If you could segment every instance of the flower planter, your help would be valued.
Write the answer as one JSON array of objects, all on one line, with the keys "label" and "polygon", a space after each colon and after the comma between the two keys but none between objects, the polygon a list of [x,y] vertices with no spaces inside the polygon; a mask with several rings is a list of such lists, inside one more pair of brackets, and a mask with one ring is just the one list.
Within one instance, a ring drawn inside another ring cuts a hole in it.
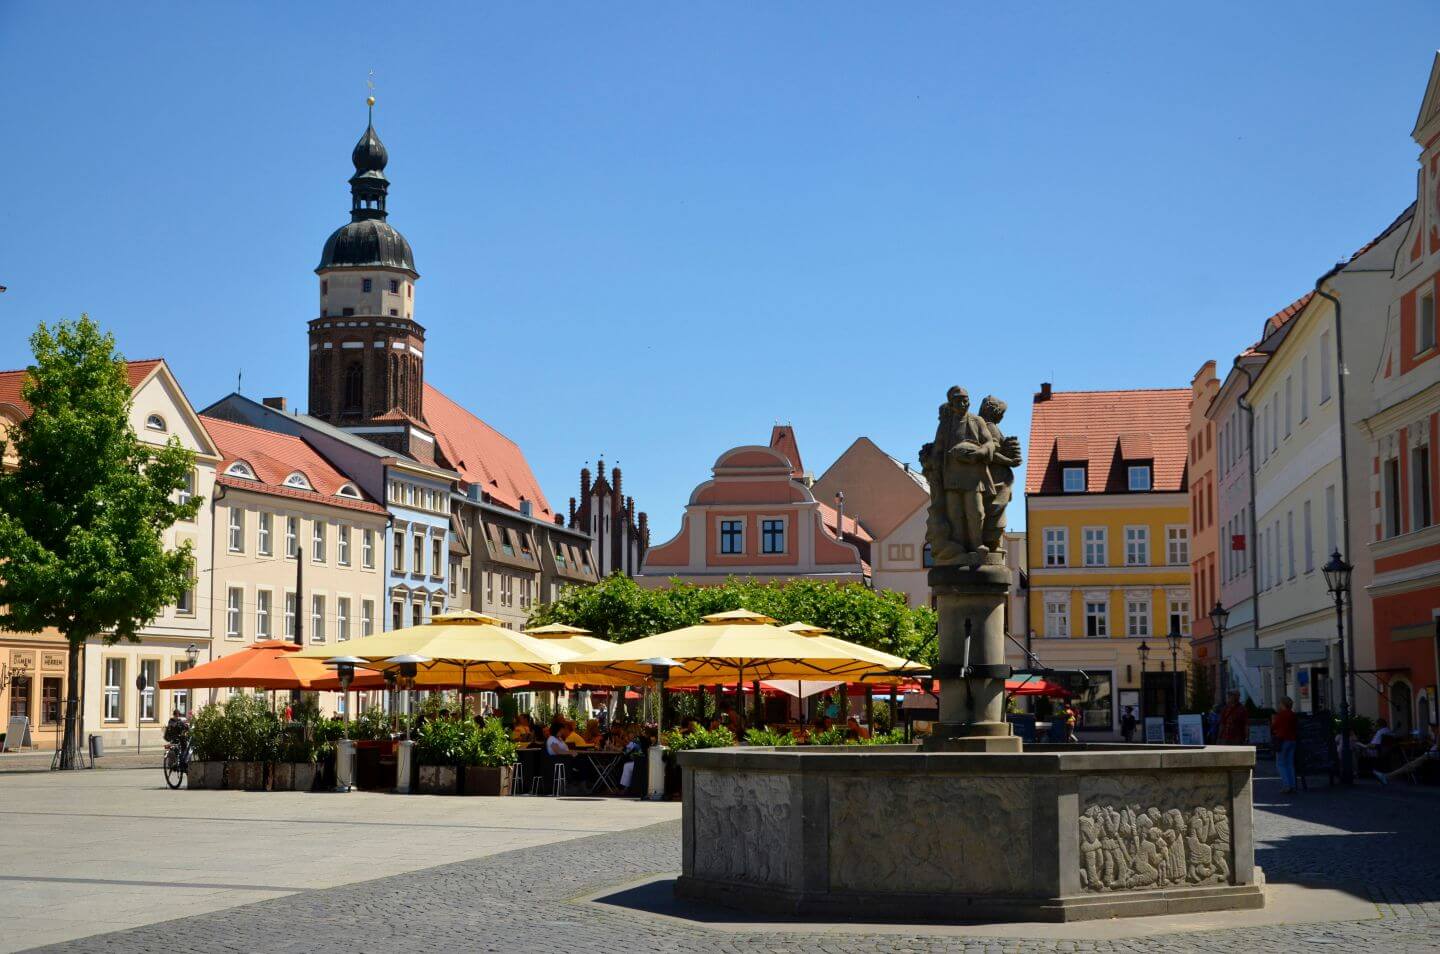
[{"label": "flower planter", "polygon": [[225,762],[216,760],[193,761],[189,763],[187,773],[188,777],[187,787],[191,789],[218,789],[223,787],[224,781]]},{"label": "flower planter", "polygon": [[266,786],[266,763],[260,762],[232,761],[227,764],[226,781],[226,788],[252,791],[264,790]]},{"label": "flower planter", "polygon": [[316,763],[306,762],[296,763],[274,763],[271,768],[272,783],[271,788],[278,791],[298,791],[306,792],[314,790],[317,773]]},{"label": "flower planter", "polygon": [[433,794],[450,795],[457,794],[458,788],[458,776],[459,770],[457,766],[442,766],[420,765],[419,770],[418,791],[422,794]]},{"label": "flower planter", "polygon": [[511,790],[514,767],[507,765],[494,767],[478,766],[469,766],[464,769],[464,785],[462,794],[469,796],[507,796],[511,794]]}]

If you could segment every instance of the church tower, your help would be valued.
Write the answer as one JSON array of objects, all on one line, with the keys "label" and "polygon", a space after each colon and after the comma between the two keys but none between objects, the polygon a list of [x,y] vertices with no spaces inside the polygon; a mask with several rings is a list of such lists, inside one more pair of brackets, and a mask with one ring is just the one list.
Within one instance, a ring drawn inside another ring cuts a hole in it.
[{"label": "church tower", "polygon": [[355,173],[349,180],[352,197],[351,220],[328,237],[316,272],[320,281],[320,316],[309,321],[309,414],[338,426],[366,428],[366,437],[404,452],[410,425],[424,426],[423,403],[424,328],[414,321],[414,288],[418,277],[409,243],[387,220],[387,152],[373,126],[374,97],[369,98],[370,122],[351,154]]}]

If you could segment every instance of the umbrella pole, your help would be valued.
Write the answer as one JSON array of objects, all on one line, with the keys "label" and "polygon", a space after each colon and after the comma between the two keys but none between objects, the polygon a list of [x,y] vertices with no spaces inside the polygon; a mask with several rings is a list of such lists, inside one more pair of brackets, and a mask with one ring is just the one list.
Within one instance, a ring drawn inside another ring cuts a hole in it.
[{"label": "umbrella pole", "polygon": [[752,702],[752,720],[754,727],[759,728],[763,726],[763,714],[761,685],[760,680],[752,680],[752,691],[754,698]]},{"label": "umbrella pole", "polygon": [[743,692],[743,675],[744,667],[742,665],[737,668],[735,711],[737,719],[737,723],[741,726],[742,732],[745,726],[744,719]]},{"label": "umbrella pole", "polygon": [[865,688],[865,704],[866,728],[873,736],[874,730],[873,687],[867,684]]}]

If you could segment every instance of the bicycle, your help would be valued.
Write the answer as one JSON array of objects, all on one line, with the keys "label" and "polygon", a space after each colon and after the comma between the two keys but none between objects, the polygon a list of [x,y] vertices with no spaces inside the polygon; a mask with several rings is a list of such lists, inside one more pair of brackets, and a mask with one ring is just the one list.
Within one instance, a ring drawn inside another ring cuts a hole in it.
[{"label": "bicycle", "polygon": [[186,739],[179,742],[167,744],[164,752],[163,767],[164,777],[169,788],[178,790],[183,780],[188,780],[188,768],[191,755],[189,741]]}]

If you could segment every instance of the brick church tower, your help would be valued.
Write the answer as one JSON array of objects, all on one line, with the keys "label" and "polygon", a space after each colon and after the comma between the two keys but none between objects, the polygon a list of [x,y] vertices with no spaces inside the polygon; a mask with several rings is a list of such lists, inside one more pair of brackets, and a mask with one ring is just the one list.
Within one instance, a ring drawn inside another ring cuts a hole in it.
[{"label": "brick church tower", "polygon": [[411,441],[414,428],[429,433],[423,414],[423,366],[425,329],[413,319],[415,284],[418,278],[409,242],[387,221],[387,152],[373,126],[373,98],[369,99],[370,123],[351,153],[355,173],[349,180],[352,196],[351,220],[328,237],[316,273],[320,279],[320,317],[309,321],[309,414],[338,426],[363,430],[364,437],[401,452],[433,457],[433,441]]}]

